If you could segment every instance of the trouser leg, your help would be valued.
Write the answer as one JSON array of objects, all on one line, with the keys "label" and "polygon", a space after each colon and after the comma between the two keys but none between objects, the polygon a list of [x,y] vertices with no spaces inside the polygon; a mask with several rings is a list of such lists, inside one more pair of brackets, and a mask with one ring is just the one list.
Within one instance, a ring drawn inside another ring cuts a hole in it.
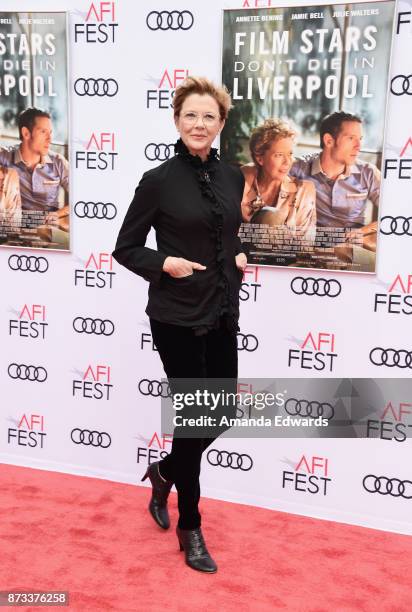
[{"label": "trouser leg", "polygon": [[[159,470],[162,477],[175,483],[178,496],[179,519],[178,526],[182,529],[194,529],[200,526],[201,519],[198,507],[200,496],[200,488],[199,481],[201,458],[203,450],[203,442],[201,438],[181,438],[174,436],[170,453],[159,464]],[[191,329],[151,320],[152,337],[159,353],[166,374],[169,379],[178,378],[189,378],[202,379],[205,375],[205,361],[204,338],[195,336]]]},{"label": "trouser leg", "polygon": [[[238,361],[236,334],[230,332],[223,326],[200,337],[195,336],[191,329],[158,322],[151,319],[152,335],[168,378],[224,379],[223,390],[221,384],[217,390],[236,393]],[[193,529],[200,526],[201,519],[198,507],[200,496],[199,478],[202,453],[217,437],[199,438],[181,438],[174,436],[170,454],[159,463],[160,474],[166,479],[174,481],[178,494],[179,521],[178,526],[182,529]],[[230,407],[218,407],[216,414],[220,415],[224,413],[230,417],[235,415]],[[219,428],[217,436],[226,428]]]},{"label": "trouser leg", "polygon": [[[227,394],[236,394],[237,390],[238,362],[237,341],[237,334],[229,331],[225,326],[221,326],[219,329],[211,331],[207,336],[205,360],[206,362],[206,376],[214,382],[215,392],[223,391]],[[216,407],[215,414],[218,419],[224,415],[230,418],[234,418],[236,410],[234,405],[225,405],[223,404]],[[205,438],[203,442],[203,450],[207,449],[214,441],[218,437],[229,427],[223,426],[216,429],[216,436]],[[226,395],[226,398],[231,396]]]}]

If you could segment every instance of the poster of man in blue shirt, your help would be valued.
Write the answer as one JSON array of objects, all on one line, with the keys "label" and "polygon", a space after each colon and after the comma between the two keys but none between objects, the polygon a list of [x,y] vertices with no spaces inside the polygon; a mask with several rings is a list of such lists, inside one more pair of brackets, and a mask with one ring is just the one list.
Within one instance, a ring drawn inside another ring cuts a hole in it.
[{"label": "poster of man in blue shirt", "polygon": [[20,144],[9,147],[0,147],[0,167],[11,168],[15,170],[19,177],[22,216],[21,231],[44,227],[43,238],[52,235],[51,227],[57,228],[62,232],[69,232],[69,208],[68,203],[69,181],[69,170],[68,161],[60,154],[50,150],[52,139],[52,123],[50,114],[46,111],[33,107],[29,107],[20,113],[17,120],[20,140]]},{"label": "poster of man in blue shirt", "polygon": [[0,51],[2,70],[0,83],[0,247],[59,250],[66,251],[70,249],[71,227],[69,209],[69,136],[67,38],[67,12],[5,12],[0,14]]},{"label": "poster of man in blue shirt", "polygon": [[317,228],[330,228],[328,233],[333,234],[333,228],[353,228],[353,231],[346,234],[346,239],[334,248],[335,255],[343,262],[352,263],[361,257],[364,266],[373,264],[376,250],[377,234],[377,221],[381,180],[381,173],[374,164],[359,159],[363,135],[362,120],[359,116],[342,111],[336,111],[321,119],[319,132],[321,152],[303,156],[295,161],[290,170],[290,176],[313,182],[316,192],[316,206]]},{"label": "poster of man in blue shirt", "polygon": [[358,157],[361,149],[362,137],[362,120],[358,116],[341,111],[326,116],[320,123],[320,152],[307,155],[295,161],[290,171],[291,175],[301,179],[309,180],[315,185],[316,193],[317,227],[327,227],[361,228],[377,219],[381,177],[380,172],[374,164],[362,161]]}]

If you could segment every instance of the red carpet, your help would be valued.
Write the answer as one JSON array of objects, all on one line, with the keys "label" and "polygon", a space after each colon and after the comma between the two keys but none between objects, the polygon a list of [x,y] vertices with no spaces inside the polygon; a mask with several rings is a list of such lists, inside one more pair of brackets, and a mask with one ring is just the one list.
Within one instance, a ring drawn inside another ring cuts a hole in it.
[{"label": "red carpet", "polygon": [[167,533],[156,526],[146,511],[150,489],[100,480],[12,466],[2,465],[1,492],[2,519],[0,529],[1,553],[0,590],[69,590],[70,608],[18,608],[19,610],[68,609],[75,611],[100,610],[161,612],[171,611],[186,612],[267,611],[280,610],[314,612],[348,611],[399,612],[411,610],[412,537],[405,536],[229,503],[203,499],[201,508],[206,541],[219,567],[217,575],[202,575],[185,566],[173,528],[177,521],[176,495],[172,494],[170,503],[172,527]]}]

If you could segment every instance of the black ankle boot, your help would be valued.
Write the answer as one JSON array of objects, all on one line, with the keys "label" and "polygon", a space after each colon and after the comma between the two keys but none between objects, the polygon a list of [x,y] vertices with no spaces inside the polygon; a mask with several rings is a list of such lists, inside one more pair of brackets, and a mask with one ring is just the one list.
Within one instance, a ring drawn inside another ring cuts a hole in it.
[{"label": "black ankle boot", "polygon": [[170,526],[170,522],[167,505],[168,496],[173,485],[173,481],[164,480],[161,476],[159,470],[159,462],[155,462],[150,465],[142,479],[143,482],[148,476],[152,485],[152,495],[148,509],[156,523],[163,529],[168,529]]},{"label": "black ankle boot", "polygon": [[211,573],[217,572],[217,566],[207,550],[201,529],[186,530],[176,527],[176,531],[181,551],[185,550],[185,559],[187,565],[196,570]]}]

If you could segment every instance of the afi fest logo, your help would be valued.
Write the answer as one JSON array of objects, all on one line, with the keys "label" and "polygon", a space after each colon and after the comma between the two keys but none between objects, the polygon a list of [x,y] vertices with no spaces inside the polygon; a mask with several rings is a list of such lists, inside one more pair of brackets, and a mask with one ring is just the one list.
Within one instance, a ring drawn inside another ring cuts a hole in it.
[{"label": "afi fest logo", "polygon": [[325,370],[331,372],[333,371],[334,361],[338,355],[335,351],[335,334],[324,332],[315,333],[309,332],[301,345],[300,349],[290,349],[288,355],[288,367],[295,365],[302,369],[313,369],[319,371]]},{"label": "afi fest logo", "polygon": [[[271,414],[278,413],[277,407],[282,407],[285,403],[284,397],[287,391],[279,392],[275,393],[269,392],[270,395],[267,394],[266,390],[256,389],[252,383],[248,382],[237,382],[236,392],[240,395],[241,400],[236,406],[236,418],[249,418],[262,416],[262,410],[268,411],[269,409]],[[267,417],[267,412],[264,413]],[[261,398],[265,397],[265,400]]]},{"label": "afi fest logo", "polygon": [[[412,137],[410,136],[406,141],[401,150],[398,158],[385,159],[384,164],[384,178],[395,175],[395,179],[402,180],[412,180]],[[412,85],[412,75],[410,75],[410,82]]]},{"label": "afi fest logo", "polygon": [[80,379],[74,379],[72,382],[72,395],[75,397],[80,397],[88,399],[109,400],[111,391],[113,388],[113,384],[111,384],[111,366],[99,364],[95,365],[89,364],[86,370]]},{"label": "afi fest logo", "polygon": [[115,39],[116,31],[119,25],[116,19],[115,2],[100,2],[98,3],[92,3],[89,8],[84,22],[79,22],[74,24],[74,37],[75,43],[82,42],[94,44],[95,43],[105,44],[106,43],[115,43]]},{"label": "afi fest logo", "polygon": [[328,464],[328,459],[324,457],[312,456],[307,458],[303,454],[294,470],[284,470],[282,474],[282,488],[288,488],[300,492],[312,494],[320,494],[326,496],[329,484],[333,480],[329,477]]},{"label": "afi fest logo", "polygon": [[152,334],[148,332],[142,332],[140,338],[140,350],[143,350],[148,349],[152,351],[156,351],[157,353],[157,349],[154,343],[152,336]]},{"label": "afi fest logo", "polygon": [[84,267],[85,268],[79,268],[74,270],[74,282],[75,286],[82,286],[88,288],[104,288],[113,289],[113,279],[116,273],[112,271],[113,261],[111,254],[102,252],[100,253],[91,253]]},{"label": "afi fest logo", "polygon": [[156,89],[149,89],[146,93],[146,108],[167,109],[172,108],[172,102],[176,87],[185,80],[189,73],[188,69],[182,68],[176,68],[171,70],[165,69],[158,84]]},{"label": "afi fest logo", "polygon": [[143,437],[139,438],[146,443],[137,447],[137,458],[136,462],[139,464],[143,462],[145,466],[149,465],[154,462],[162,459],[168,455],[172,444],[173,434],[159,434],[155,431],[148,443]]},{"label": "afi fest logo", "polygon": [[247,406],[242,397],[246,396],[253,397],[254,391],[254,387],[252,383],[242,382],[238,382],[236,390],[237,393],[241,394],[242,401],[237,404],[236,409],[236,418],[251,418],[254,409],[254,405],[251,401]]},{"label": "afi fest logo", "polygon": [[259,275],[260,271],[258,266],[247,266],[243,274],[243,278],[240,290],[239,297],[241,301],[248,301],[257,302],[258,292],[262,285],[259,281]]},{"label": "afi fest logo", "polygon": [[85,150],[75,150],[75,165],[76,169],[111,171],[115,170],[115,162],[118,155],[116,149],[114,132],[93,132],[88,141]]},{"label": "afi fest logo", "polygon": [[378,438],[384,440],[392,440],[398,442],[403,442],[412,434],[412,423],[409,423],[406,415],[412,414],[412,403],[408,402],[399,402],[398,406],[395,402],[389,401],[384,408],[379,419],[368,419],[366,425],[368,438]]},{"label": "afi fest logo", "polygon": [[9,335],[20,336],[20,337],[44,340],[46,335],[46,329],[48,324],[46,320],[46,306],[38,304],[25,304],[19,313],[18,318],[9,320]]},{"label": "afi fest logo", "polygon": [[269,8],[274,7],[279,5],[278,0],[243,0],[241,6],[241,8]]},{"label": "afi fest logo", "polygon": [[387,293],[376,293],[374,301],[374,312],[383,311],[392,314],[398,315],[403,314],[408,315],[412,314],[412,274],[401,276],[399,273],[392,282]]},{"label": "afi fest logo", "polygon": [[47,434],[44,429],[44,416],[35,414],[23,414],[16,428],[8,428],[8,443],[9,445],[43,449],[44,445],[44,440]]},{"label": "afi fest logo", "polygon": [[399,11],[397,17],[397,23],[396,34],[399,35],[402,29],[403,32],[404,28],[401,26],[405,26],[409,23],[409,32],[411,32],[412,30],[411,26],[412,22],[411,18],[412,14],[412,11],[405,11],[403,12]]}]

